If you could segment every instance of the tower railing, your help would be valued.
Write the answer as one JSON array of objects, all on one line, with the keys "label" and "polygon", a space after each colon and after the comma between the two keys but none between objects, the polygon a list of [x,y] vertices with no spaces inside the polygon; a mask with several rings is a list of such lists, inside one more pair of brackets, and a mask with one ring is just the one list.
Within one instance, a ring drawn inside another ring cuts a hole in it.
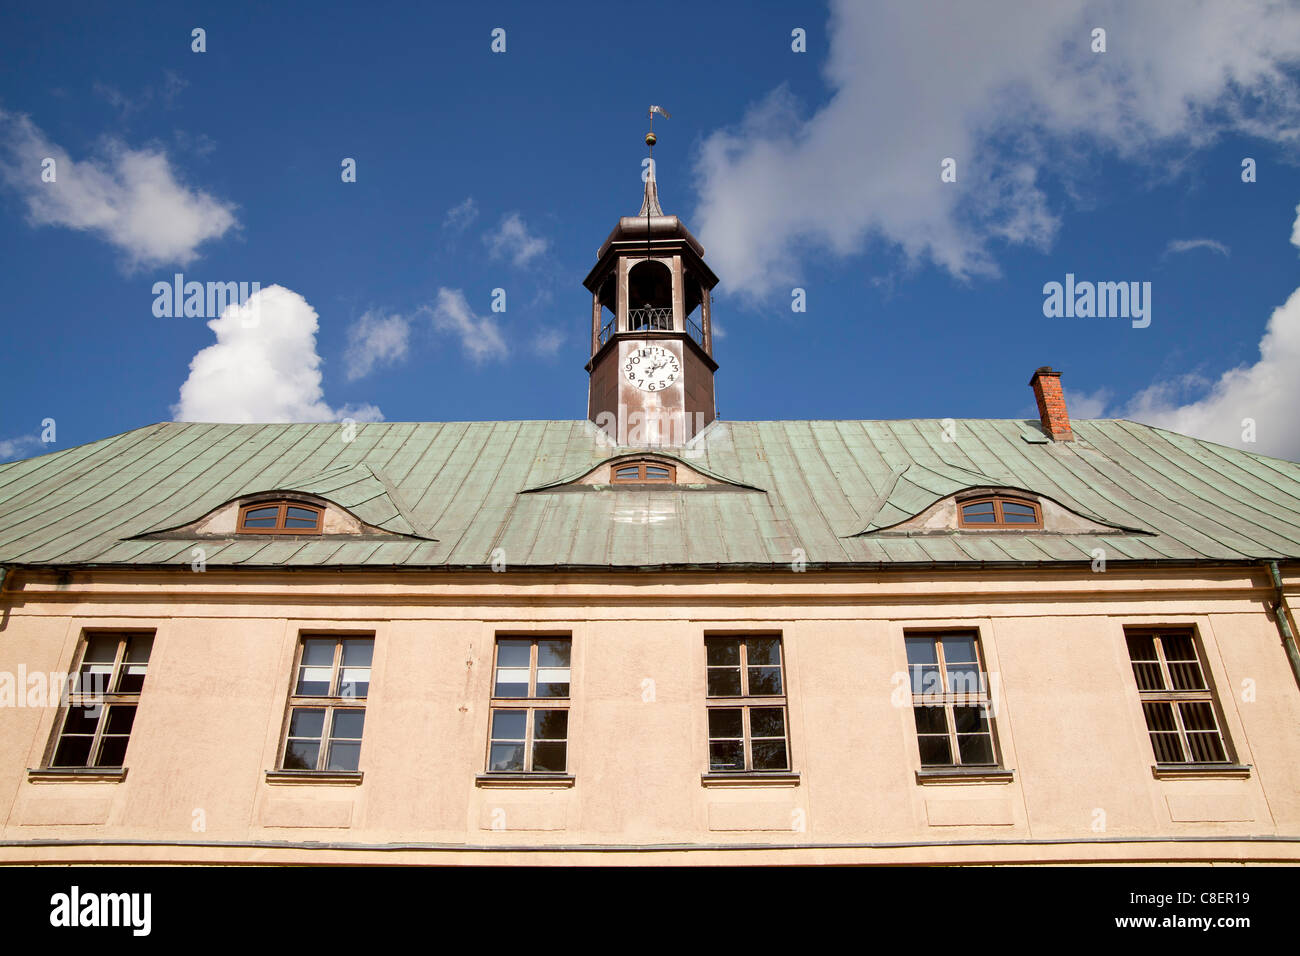
[{"label": "tower railing", "polygon": [[612,318],[605,322],[600,330],[598,340],[600,345],[604,345],[609,339],[613,333],[614,319]]},{"label": "tower railing", "polygon": [[697,342],[702,348],[704,344],[703,329],[692,317],[688,316],[686,320],[686,329],[691,338]]},{"label": "tower railing", "polygon": [[648,307],[628,309],[628,331],[672,331],[673,325],[672,308],[657,308]]}]

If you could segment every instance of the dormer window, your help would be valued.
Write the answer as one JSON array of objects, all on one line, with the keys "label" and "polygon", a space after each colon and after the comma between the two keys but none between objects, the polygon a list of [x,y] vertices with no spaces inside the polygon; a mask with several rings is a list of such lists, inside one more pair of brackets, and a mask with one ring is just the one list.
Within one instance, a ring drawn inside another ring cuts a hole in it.
[{"label": "dormer window", "polygon": [[611,483],[671,483],[675,481],[676,469],[672,464],[651,460],[641,460],[611,465],[610,476]]},{"label": "dormer window", "polygon": [[300,501],[263,501],[243,505],[240,509],[237,529],[241,533],[266,534],[321,534],[323,522],[323,508],[301,502]]},{"label": "dormer window", "polygon": [[1032,499],[999,494],[990,494],[959,501],[960,527],[977,529],[994,528],[1042,528],[1042,515],[1038,503]]}]

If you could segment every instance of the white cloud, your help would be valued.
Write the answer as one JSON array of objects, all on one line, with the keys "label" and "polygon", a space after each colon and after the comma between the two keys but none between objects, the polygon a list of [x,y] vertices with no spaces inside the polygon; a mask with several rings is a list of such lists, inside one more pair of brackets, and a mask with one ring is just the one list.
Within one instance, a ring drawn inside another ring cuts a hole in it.
[{"label": "white cloud", "polygon": [[[1259,360],[1224,372],[1214,381],[1192,372],[1149,386],[1112,414],[1200,438],[1258,453],[1295,460],[1300,459],[1300,423],[1295,412],[1300,408],[1300,287],[1272,313],[1259,346]],[[1110,395],[1104,388],[1092,396],[1080,396],[1091,414],[1085,414],[1072,393],[1066,400],[1073,417],[1101,417]],[[1300,247],[1300,205],[1290,242]],[[1246,440],[1252,430],[1255,440]]]},{"label": "white cloud", "polygon": [[1070,419],[1088,419],[1103,418],[1112,398],[1112,392],[1106,388],[1099,389],[1092,393],[1087,393],[1063,388],[1064,396]]},{"label": "white cloud", "polygon": [[345,359],[347,366],[347,380],[353,381],[367,375],[377,366],[391,365],[405,358],[408,350],[409,324],[405,318],[396,314],[386,317],[369,310],[349,330]]},{"label": "white cloud", "polygon": [[455,232],[459,232],[468,226],[477,217],[478,212],[475,200],[471,197],[467,197],[464,201],[448,210],[443,223],[443,228]]},{"label": "white cloud", "polygon": [[547,328],[539,332],[534,338],[532,344],[533,350],[538,354],[545,357],[551,357],[557,354],[564,343],[564,335],[557,329]]},{"label": "white cloud", "polygon": [[[64,149],[49,140],[27,117],[0,111],[0,176],[25,199],[30,225],[52,225],[92,232],[124,252],[128,269],[193,261],[202,242],[220,237],[237,224],[233,205],[221,202],[204,192],[187,188],[179,182],[165,152],[149,148],[134,150],[117,140],[106,140],[100,156],[75,162]],[[55,160],[56,182],[42,182],[42,161],[47,157]]]},{"label": "white cloud", "polygon": [[1230,249],[1226,244],[1209,238],[1200,238],[1196,239],[1171,240],[1164,251],[1164,255],[1177,254],[1203,248],[1219,253],[1226,257],[1230,256]]},{"label": "white cloud", "polygon": [[474,362],[505,358],[508,351],[505,341],[497,324],[491,315],[477,316],[469,306],[462,291],[458,289],[439,288],[436,304],[431,308],[425,307],[431,314],[433,325],[437,331],[457,337],[466,352]]},{"label": "white cloud", "polygon": [[[1089,145],[1133,163],[1160,164],[1160,147],[1199,148],[1227,129],[1291,144],[1299,140],[1300,97],[1295,79],[1284,71],[1300,55],[1300,6],[1269,2],[1085,3],[1081,0],[875,3],[833,0],[826,77],[833,96],[816,111],[805,110],[783,86],[755,104],[736,127],[715,132],[703,142],[697,161],[701,201],[693,219],[727,290],[755,299],[798,284],[801,256],[858,254],[869,237],[880,236],[914,263],[928,258],[957,277],[997,274],[994,253],[1002,243],[1046,248],[1056,235],[1059,214],[1049,206],[1039,180],[1072,176],[1055,158]],[[1105,24],[1109,52],[1090,52],[1091,29]],[[949,156],[957,161],[957,183],[940,182],[940,161]]]},{"label": "white cloud", "polygon": [[316,345],[317,313],[302,296],[277,284],[253,293],[244,305],[232,304],[207,325],[216,333],[217,342],[197,352],[190,364],[190,374],[180,389],[180,401],[172,409],[174,420],[244,423],[265,422],[323,422],[351,418],[358,421],[384,420],[378,408],[371,405],[334,409],[324,401]]},{"label": "white cloud", "polygon": [[41,447],[42,443],[39,435],[24,435],[9,439],[0,439],[0,462],[6,462],[12,460],[29,457]]},{"label": "white cloud", "polygon": [[509,258],[516,267],[526,266],[531,260],[545,252],[548,247],[548,241],[530,233],[518,212],[510,214],[503,219],[496,232],[485,234],[484,239],[492,256]]}]

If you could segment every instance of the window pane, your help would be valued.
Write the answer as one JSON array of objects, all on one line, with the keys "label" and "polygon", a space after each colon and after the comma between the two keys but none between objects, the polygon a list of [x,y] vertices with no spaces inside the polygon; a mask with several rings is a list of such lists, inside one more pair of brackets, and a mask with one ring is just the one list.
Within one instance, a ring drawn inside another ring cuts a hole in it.
[{"label": "window pane", "polygon": [[95,763],[96,767],[114,768],[123,767],[129,736],[107,736],[101,738],[100,753]]},{"label": "window pane", "polygon": [[935,638],[925,637],[905,637],[905,644],[908,663],[913,665],[922,664],[937,664],[937,644]]},{"label": "window pane", "polygon": [[96,634],[88,637],[86,651],[82,662],[113,663],[116,657],[116,653],[119,643],[119,637],[115,634]]},{"label": "window pane", "polygon": [[294,708],[291,714],[288,736],[295,738],[321,738],[323,730],[325,710],[316,708]]},{"label": "window pane", "polygon": [[558,639],[554,640],[538,640],[538,667],[556,667],[569,668],[571,661],[571,642],[567,639]]},{"label": "window pane", "polygon": [[707,676],[707,692],[710,697],[740,696],[741,690],[740,668],[709,668]]},{"label": "window pane", "polygon": [[329,695],[332,676],[332,667],[324,667],[310,666],[301,668],[298,682],[294,692],[298,696],[321,697]]},{"label": "window pane", "polygon": [[780,640],[775,638],[752,638],[747,641],[747,665],[780,665]]},{"label": "window pane", "polygon": [[345,698],[367,698],[371,672],[369,667],[343,667],[341,671],[341,678],[338,696]]},{"label": "window pane", "polygon": [[958,735],[958,746],[962,764],[990,764],[994,763],[991,737],[986,734]]},{"label": "window pane", "polygon": [[743,738],[743,723],[742,710],[738,708],[710,708],[708,712],[709,734],[710,738]]},{"label": "window pane", "polygon": [[332,666],[334,659],[335,640],[331,638],[308,638],[303,641],[304,646],[302,660],[303,665],[324,666]]},{"label": "window pane", "polygon": [[947,765],[952,765],[952,759],[949,738],[945,736],[922,736],[918,738],[922,766]]},{"label": "window pane", "polygon": [[743,742],[738,740],[725,740],[721,741],[710,741],[709,747],[710,761],[710,771],[744,770],[744,755]]},{"label": "window pane", "polygon": [[566,759],[567,743],[562,742],[534,742],[532,770],[536,772],[564,772],[566,768]]},{"label": "window pane", "polygon": [[535,740],[562,740],[567,738],[567,728],[568,710],[541,710],[534,711],[533,735]]},{"label": "window pane", "polygon": [[640,465],[631,465],[629,466],[620,466],[615,471],[615,477],[620,480],[634,480],[638,478],[640,474]]},{"label": "window pane", "polygon": [[706,641],[706,663],[711,666],[740,665],[739,639],[731,638],[711,638]]},{"label": "window pane", "polygon": [[514,771],[524,771],[524,743],[493,743],[490,750],[489,770],[493,772]]},{"label": "window pane", "polygon": [[962,506],[963,520],[967,523],[995,523],[996,517],[993,510],[993,504],[989,502],[981,502]]},{"label": "window pane", "polygon": [[752,738],[773,737],[784,737],[785,731],[784,708],[752,708],[750,711],[751,733]]},{"label": "window pane", "polygon": [[1157,661],[1157,655],[1153,636],[1149,634],[1129,634],[1126,638],[1131,661]]},{"label": "window pane", "polygon": [[284,760],[282,769],[291,770],[315,770],[317,764],[320,746],[319,742],[309,741],[289,741],[286,746]]},{"label": "window pane", "polygon": [[492,735],[492,740],[517,740],[521,741],[525,739],[527,712],[523,710],[497,710],[493,712]]},{"label": "window pane", "polygon": [[665,480],[669,477],[670,471],[666,468],[661,466],[651,465],[646,465],[646,478],[651,479]]},{"label": "window pane", "polygon": [[331,736],[335,738],[343,738],[360,739],[363,734],[365,711],[358,709],[339,709],[334,712],[332,724]]},{"label": "window pane", "polygon": [[147,671],[147,664],[141,663],[127,663],[120,668],[118,679],[117,692],[125,694],[137,694],[141,691]]},{"label": "window pane", "polygon": [[63,734],[88,734],[93,735],[96,731],[102,712],[102,706],[93,707],[69,707],[63,729]]},{"label": "window pane", "polygon": [[1220,737],[1217,732],[1208,733],[1202,732],[1190,732],[1187,736],[1188,745],[1193,761],[1200,762],[1221,762],[1226,761],[1227,757]]},{"label": "window pane", "polygon": [[913,708],[915,721],[918,734],[946,734],[948,730],[947,716],[946,709],[941,706],[918,706]]},{"label": "window pane", "polygon": [[570,686],[570,669],[566,667],[543,668],[539,667],[537,674],[537,683],[536,696],[543,698],[563,698],[569,696]]},{"label": "window pane", "polygon": [[786,742],[782,740],[768,740],[764,741],[754,740],[751,746],[754,770],[783,770],[788,769],[788,760]]},{"label": "window pane", "polygon": [[957,734],[972,733],[987,733],[989,728],[986,717],[982,712],[984,708],[978,707],[954,706],[953,715]]},{"label": "window pane", "polygon": [[343,639],[342,644],[342,662],[345,666],[368,667],[372,664],[374,641],[368,637],[363,639]]},{"label": "window pane", "polygon": [[340,742],[332,741],[329,747],[329,754],[325,769],[337,771],[357,771],[359,764],[360,742]]},{"label": "window pane", "polygon": [[130,734],[136,711],[136,705],[116,705],[111,707],[110,706],[104,732],[108,734]]},{"label": "window pane", "polygon": [[959,665],[949,665],[947,669],[949,692],[954,694],[975,695],[982,693],[983,689],[982,675],[974,664],[961,664]]},{"label": "window pane", "polygon": [[274,528],[277,522],[279,511],[279,506],[271,506],[248,510],[245,514],[243,526],[250,528]]},{"label": "window pane", "polygon": [[912,670],[912,690],[914,695],[923,696],[942,696],[943,690],[940,668],[936,665],[913,665]]},{"label": "window pane", "polygon": [[528,667],[517,668],[511,667],[498,667],[496,674],[496,681],[494,689],[494,697],[527,697],[529,689],[529,679],[530,671]]},{"label": "window pane", "polygon": [[306,528],[314,528],[318,526],[320,515],[314,510],[300,507],[288,506],[285,523],[285,527]]},{"label": "window pane", "polygon": [[527,668],[530,664],[530,656],[531,640],[502,638],[497,641],[497,666],[502,667],[520,667]]},{"label": "window pane", "polygon": [[50,765],[56,767],[85,767],[89,758],[90,748],[93,741],[93,736],[64,736],[60,740],[53,759]]},{"label": "window pane", "polygon": [[1035,511],[1034,507],[1024,504],[1007,500],[1002,501],[1003,514],[1006,520],[1011,520],[1015,517],[1027,517],[1032,521],[1034,517]]},{"label": "window pane", "polygon": [[138,634],[131,636],[128,640],[125,656],[125,661],[139,663],[147,663],[150,657],[154,636],[150,634]]},{"label": "window pane", "polygon": [[780,695],[782,691],[781,670],[779,666],[771,667],[748,667],[748,691],[751,696],[767,696]]},{"label": "window pane", "polygon": [[975,638],[970,635],[945,635],[942,639],[944,656],[946,664],[963,663],[974,663],[978,661],[975,645]]}]

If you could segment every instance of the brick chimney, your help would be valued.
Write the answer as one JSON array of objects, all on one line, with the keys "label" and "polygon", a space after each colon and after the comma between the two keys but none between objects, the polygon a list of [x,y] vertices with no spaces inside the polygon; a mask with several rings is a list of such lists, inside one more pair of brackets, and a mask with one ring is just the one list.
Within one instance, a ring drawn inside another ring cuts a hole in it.
[{"label": "brick chimney", "polygon": [[1056,441],[1070,441],[1074,439],[1060,381],[1060,373],[1045,365],[1036,370],[1029,384],[1034,392],[1040,416],[1041,425],[1049,437]]}]

